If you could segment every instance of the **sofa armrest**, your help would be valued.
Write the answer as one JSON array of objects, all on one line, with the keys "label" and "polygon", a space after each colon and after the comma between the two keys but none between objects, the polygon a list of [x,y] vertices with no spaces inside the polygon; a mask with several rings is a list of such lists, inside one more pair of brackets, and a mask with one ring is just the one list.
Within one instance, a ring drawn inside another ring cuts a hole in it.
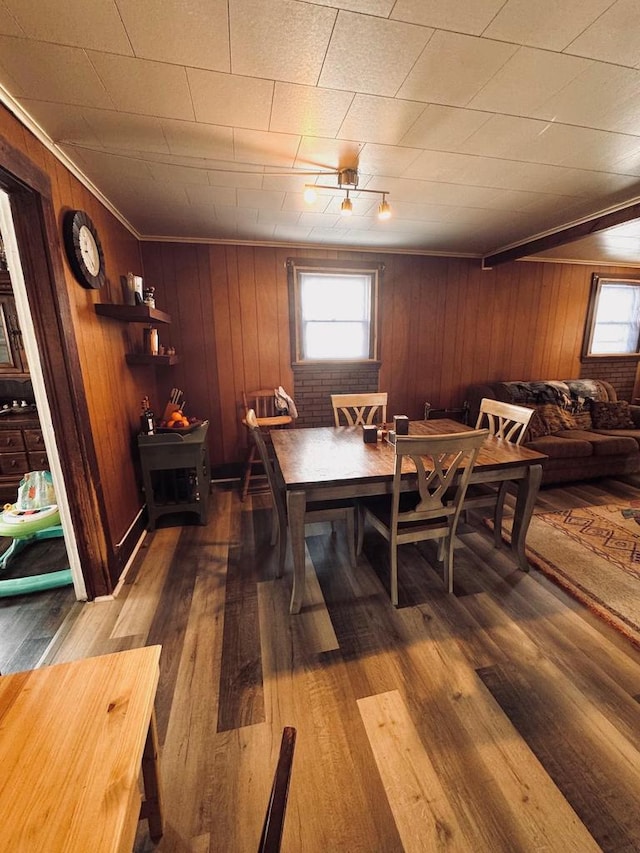
[{"label": "sofa armrest", "polygon": [[640,405],[634,405],[630,405],[630,410],[632,418],[636,427],[640,429]]}]

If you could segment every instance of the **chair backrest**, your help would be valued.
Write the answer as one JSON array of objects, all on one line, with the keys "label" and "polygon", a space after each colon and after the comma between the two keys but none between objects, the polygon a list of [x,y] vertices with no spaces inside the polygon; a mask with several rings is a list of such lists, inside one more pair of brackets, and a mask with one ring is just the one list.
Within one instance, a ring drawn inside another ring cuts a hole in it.
[{"label": "chair backrest", "polygon": [[342,412],[347,425],[352,426],[386,422],[388,392],[377,392],[375,393],[345,394],[332,394],[331,399],[334,415],[335,427],[340,426],[340,417]]},{"label": "chair backrest", "polygon": [[271,459],[254,410],[250,408],[245,415],[245,422],[250,431],[252,439],[257,447],[260,459],[266,474],[274,505],[279,518],[286,518],[286,509],[283,488],[277,478],[272,459]]},{"label": "chair backrest", "polygon": [[507,440],[515,444],[521,444],[524,438],[530,420],[534,412],[534,409],[487,398],[482,398],[475,429],[481,429],[486,418],[486,424],[491,434],[498,438]]},{"label": "chair backrest", "polygon": [[274,417],[280,414],[275,405],[275,393],[273,388],[269,389],[265,389],[242,392],[245,413],[250,409],[254,410],[257,419]]},{"label": "chair backrest", "polygon": [[[427,436],[396,436],[395,443],[396,457],[393,482],[392,525],[397,527],[398,522],[425,521],[434,518],[459,515],[469,480],[479,450],[489,434],[488,428],[459,433],[451,433]],[[418,489],[415,506],[399,511],[403,466],[406,474],[407,466],[402,464],[408,456],[412,460],[417,473]],[[453,499],[451,492],[454,487]]]}]

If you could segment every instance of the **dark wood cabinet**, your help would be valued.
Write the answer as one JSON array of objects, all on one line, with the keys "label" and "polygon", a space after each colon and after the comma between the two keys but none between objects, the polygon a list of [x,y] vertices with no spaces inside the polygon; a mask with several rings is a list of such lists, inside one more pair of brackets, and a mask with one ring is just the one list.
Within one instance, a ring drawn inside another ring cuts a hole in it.
[{"label": "dark wood cabinet", "polygon": [[18,413],[0,416],[0,504],[16,502],[19,483],[28,471],[49,470],[48,460],[37,414],[22,415]]},{"label": "dark wood cabinet", "polygon": [[18,321],[14,298],[8,272],[0,271],[0,375],[21,377],[30,374],[23,344],[22,335]]}]

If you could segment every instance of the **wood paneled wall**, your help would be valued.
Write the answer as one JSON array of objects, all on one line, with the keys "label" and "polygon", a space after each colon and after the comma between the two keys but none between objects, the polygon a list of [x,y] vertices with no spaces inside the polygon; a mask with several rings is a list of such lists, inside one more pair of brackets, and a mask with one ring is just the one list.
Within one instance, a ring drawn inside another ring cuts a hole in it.
[{"label": "wood paneled wall", "polygon": [[[117,545],[128,530],[143,504],[136,468],[137,456],[134,437],[139,428],[140,401],[145,393],[155,397],[155,373],[147,368],[131,369],[125,364],[125,353],[132,348],[134,335],[141,335],[141,329],[97,316],[94,309],[95,302],[122,302],[120,276],[130,270],[141,273],[142,267],[138,240],[5,108],[0,106],[0,133],[11,146],[24,154],[50,178],[54,211],[58,225],[59,244],[49,246],[51,252],[59,255],[63,266],[72,315],[72,327],[65,330],[68,336],[74,336],[78,350],[89,415],[86,431],[93,436],[98,467],[96,475],[106,507],[107,523],[105,533],[113,562],[110,568],[113,581],[121,569]],[[64,212],[70,208],[84,209],[98,228],[105,256],[107,283],[101,291],[86,290],[77,283],[67,263],[62,247],[61,229]],[[68,493],[73,500],[73,483],[68,483]]]},{"label": "wood paneled wall", "polygon": [[211,453],[213,465],[231,464],[243,458],[246,439],[238,417],[242,389],[282,385],[287,389],[293,387],[290,353],[286,258],[296,256],[327,258],[358,258],[385,263],[381,293],[381,352],[380,389],[389,391],[389,411],[400,411],[421,418],[425,399],[437,407],[461,404],[468,384],[501,379],[573,378],[581,376],[580,352],[592,272],[614,272],[623,270],[564,264],[516,262],[483,272],[478,261],[401,255],[344,253],[260,247],[184,245],[144,242],[142,250],[146,281],[156,286],[158,306],[170,312],[175,320],[170,333],[182,362],[160,381],[160,394],[179,382],[194,414],[212,418]]}]

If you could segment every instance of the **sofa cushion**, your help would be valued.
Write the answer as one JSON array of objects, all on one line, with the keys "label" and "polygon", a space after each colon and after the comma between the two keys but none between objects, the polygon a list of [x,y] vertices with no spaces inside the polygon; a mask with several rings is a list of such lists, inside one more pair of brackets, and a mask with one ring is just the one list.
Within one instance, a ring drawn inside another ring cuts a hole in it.
[{"label": "sofa cushion", "polygon": [[631,415],[630,404],[626,401],[609,402],[593,401],[591,407],[592,422],[595,429],[603,429],[607,430],[618,429],[633,429],[635,424]]},{"label": "sofa cushion", "polygon": [[533,440],[542,436],[553,434],[561,430],[576,428],[576,423],[571,413],[557,404],[549,403],[534,406],[534,413],[529,424],[528,431],[528,436],[529,440]]},{"label": "sofa cushion", "polygon": [[627,437],[635,441],[639,451],[640,449],[640,429],[636,428],[635,429],[621,430],[618,429],[614,430],[594,430],[592,431],[598,434],[605,435],[618,438]]},{"label": "sofa cushion", "polygon": [[592,443],[586,439],[578,439],[563,437],[566,432],[562,432],[552,435],[546,435],[526,443],[526,447],[541,453],[545,454],[550,458],[564,458],[568,459],[575,458],[583,458],[592,456],[594,452]]},{"label": "sofa cushion", "polygon": [[588,441],[592,446],[594,456],[604,456],[627,455],[637,453],[638,444],[634,438],[628,435],[619,434],[615,431],[607,432],[602,432],[579,430],[567,430],[556,434],[561,440],[580,441]]}]

